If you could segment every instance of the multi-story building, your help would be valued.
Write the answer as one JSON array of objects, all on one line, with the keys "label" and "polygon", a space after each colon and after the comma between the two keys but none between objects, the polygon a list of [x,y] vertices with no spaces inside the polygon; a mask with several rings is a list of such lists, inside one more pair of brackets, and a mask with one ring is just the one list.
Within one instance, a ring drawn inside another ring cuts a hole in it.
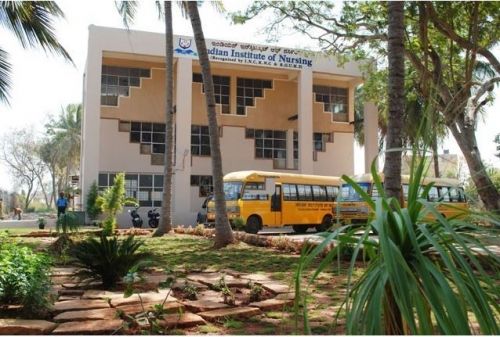
[{"label": "multi-story building", "polygon": [[[354,173],[354,90],[362,81],[362,75],[356,63],[347,63],[340,67],[334,58],[287,48],[214,40],[207,40],[215,89],[224,173],[240,170],[258,170],[291,172],[335,176]],[[142,207],[160,207],[162,197],[165,130],[165,36],[161,34],[90,26],[87,63],[84,78],[84,105],[81,177],[83,202],[92,183],[96,181],[101,189],[111,185],[116,172],[125,172],[127,196],[137,197]],[[195,42],[192,37],[174,36],[174,118],[175,122],[174,223],[193,223],[203,198],[212,190],[210,150],[205,98]],[[377,152],[377,119],[375,106],[368,103],[365,107],[365,162],[369,164]]]}]

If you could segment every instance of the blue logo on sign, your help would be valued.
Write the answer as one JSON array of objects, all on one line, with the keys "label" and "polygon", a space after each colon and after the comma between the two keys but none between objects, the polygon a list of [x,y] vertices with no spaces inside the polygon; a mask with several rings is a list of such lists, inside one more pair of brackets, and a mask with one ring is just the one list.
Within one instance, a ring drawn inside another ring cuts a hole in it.
[{"label": "blue logo on sign", "polygon": [[191,39],[187,39],[179,38],[179,40],[178,44],[180,48],[177,48],[173,50],[178,54],[198,56],[197,55],[197,53],[196,53],[190,48],[192,43],[191,44]]}]

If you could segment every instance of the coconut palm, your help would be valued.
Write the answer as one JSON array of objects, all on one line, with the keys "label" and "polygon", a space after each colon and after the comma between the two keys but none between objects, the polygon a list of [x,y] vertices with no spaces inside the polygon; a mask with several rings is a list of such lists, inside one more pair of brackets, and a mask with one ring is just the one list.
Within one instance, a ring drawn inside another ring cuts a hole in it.
[{"label": "coconut palm", "polygon": [[[165,130],[165,152],[164,179],[162,201],[162,214],[159,226],[153,235],[160,236],[171,231],[172,227],[172,188],[173,166],[173,70],[173,39],[172,16],[172,7],[170,1],[164,1],[163,6],[157,1],[156,4],[159,14],[159,18],[163,15],[165,23],[165,36],[166,46],[165,67],[166,71],[165,80],[165,92],[166,100],[165,119],[166,123]],[[133,21],[137,8],[137,2],[133,1],[120,1],[116,3],[116,7],[121,16],[126,27]]]},{"label": "coconut palm", "polygon": [[[58,41],[54,33],[53,20],[64,17],[63,13],[56,3],[51,1],[2,1],[0,4],[0,24],[12,32],[16,37],[24,48],[40,46],[46,51],[63,56],[66,59],[71,61],[71,57]],[[0,47],[0,100],[8,103],[9,93],[11,82],[10,78],[11,66],[8,60],[8,53]]]},{"label": "coconut palm", "polygon": [[201,67],[207,108],[208,123],[210,138],[211,156],[214,191],[215,211],[216,209],[215,242],[214,247],[218,248],[223,247],[234,241],[234,239],[227,215],[223,184],[222,161],[217,120],[216,116],[214,88],[209,59],[198,9],[198,5],[196,1],[187,1],[187,7],[192,27],[199,58],[199,62]]}]

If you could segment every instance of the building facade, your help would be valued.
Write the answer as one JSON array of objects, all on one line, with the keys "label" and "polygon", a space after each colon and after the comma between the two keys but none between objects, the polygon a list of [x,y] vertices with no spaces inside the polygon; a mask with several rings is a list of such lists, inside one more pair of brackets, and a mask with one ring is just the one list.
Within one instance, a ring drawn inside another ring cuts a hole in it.
[{"label": "building facade", "polygon": [[[261,170],[336,176],[354,173],[354,90],[362,81],[362,76],[357,63],[348,63],[339,68],[335,59],[294,49],[215,40],[207,40],[215,89],[224,173],[241,170]],[[163,34],[90,26],[87,61],[84,79],[84,113],[82,131],[81,186],[83,203],[94,180],[102,190],[113,183],[114,174],[125,171],[127,195],[138,199],[144,213],[151,207],[160,207],[162,195],[165,130],[165,70],[164,61],[165,39]],[[193,224],[203,199],[212,189],[210,151],[206,107],[201,74],[195,42],[192,37],[174,36],[174,125],[174,223]],[[377,154],[377,116],[374,104],[365,104],[365,167]]]}]

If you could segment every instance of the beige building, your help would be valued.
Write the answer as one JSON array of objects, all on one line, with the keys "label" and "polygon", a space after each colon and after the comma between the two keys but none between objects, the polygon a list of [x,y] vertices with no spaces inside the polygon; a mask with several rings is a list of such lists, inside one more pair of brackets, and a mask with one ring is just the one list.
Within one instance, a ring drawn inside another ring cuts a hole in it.
[{"label": "beige building", "polygon": [[[336,176],[354,173],[354,89],[363,82],[357,63],[347,63],[341,68],[334,59],[293,49],[228,41],[207,40],[215,88],[224,173],[240,170],[264,170]],[[87,62],[84,78],[84,113],[81,170],[83,202],[92,183],[96,181],[101,189],[111,185],[116,172],[125,172],[127,195],[135,197],[140,201],[142,214],[150,208],[161,206],[164,143],[165,99],[164,34],[90,26]],[[175,167],[174,172],[174,223],[192,224],[203,200],[212,187],[210,151],[206,111],[201,74],[195,42],[192,37],[174,36]],[[370,163],[377,153],[377,119],[375,106],[368,103],[365,107],[365,163]],[[122,223],[131,223],[128,219],[122,218]]]}]

